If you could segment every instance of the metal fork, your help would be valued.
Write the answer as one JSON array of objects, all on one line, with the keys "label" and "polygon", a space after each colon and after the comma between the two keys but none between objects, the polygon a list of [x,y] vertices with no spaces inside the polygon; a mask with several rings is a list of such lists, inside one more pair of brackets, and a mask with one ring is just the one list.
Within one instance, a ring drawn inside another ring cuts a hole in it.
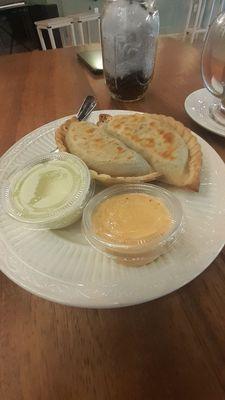
[{"label": "metal fork", "polygon": [[[76,118],[80,121],[85,120],[90,114],[96,106],[97,104],[95,97],[90,95],[85,98],[78,111],[76,115],[75,113]],[[50,152],[53,153],[60,151],[58,149],[58,148],[55,148],[55,149]]]},{"label": "metal fork", "polygon": [[96,100],[94,97],[89,95],[84,100],[81,106],[76,115],[76,117],[79,121],[84,120],[87,118],[96,106],[97,104]]}]

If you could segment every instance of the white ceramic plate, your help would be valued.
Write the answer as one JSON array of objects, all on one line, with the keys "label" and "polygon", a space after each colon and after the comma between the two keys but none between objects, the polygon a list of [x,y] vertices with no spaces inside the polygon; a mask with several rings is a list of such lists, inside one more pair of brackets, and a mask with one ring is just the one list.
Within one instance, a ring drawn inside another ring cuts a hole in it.
[{"label": "white ceramic plate", "polygon": [[[182,204],[186,221],[185,226],[185,231],[181,239],[172,250],[148,266],[137,268],[130,268],[119,265],[107,257],[98,253],[88,245],[81,233],[79,223],[70,227],[56,231],[32,231],[26,229],[5,214],[0,206],[0,264],[3,272],[12,280],[29,291],[44,298],[61,303],[76,306],[97,308],[125,306],[145,302],[162,296],[179,288],[200,274],[215,258],[223,246],[225,241],[224,222],[225,212],[224,208],[225,186],[224,164],[215,151],[202,139],[198,138],[202,147],[203,157],[203,166],[200,193],[193,193],[171,188]],[[63,118],[45,125],[29,134],[14,145],[2,158],[0,162],[0,182],[15,169],[34,156],[47,152],[54,148],[54,130],[67,118]],[[91,122],[96,122],[99,112],[94,112],[90,118]],[[113,114],[122,114],[126,111],[104,111]]]},{"label": "white ceramic plate", "polygon": [[209,106],[212,104],[219,104],[219,99],[212,95],[207,89],[203,88],[191,93],[186,99],[184,104],[187,114],[197,123],[201,126],[212,132],[217,134],[225,138],[225,128],[212,119],[209,114]]}]

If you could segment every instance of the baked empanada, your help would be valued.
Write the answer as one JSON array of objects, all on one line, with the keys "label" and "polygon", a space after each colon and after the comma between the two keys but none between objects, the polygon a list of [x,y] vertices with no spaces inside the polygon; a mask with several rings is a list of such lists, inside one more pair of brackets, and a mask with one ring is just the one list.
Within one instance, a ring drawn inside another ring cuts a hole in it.
[{"label": "baked empanada", "polygon": [[59,149],[63,151],[69,151],[83,159],[91,170],[92,176],[96,179],[106,184],[148,182],[156,179],[176,186],[198,191],[200,181],[201,159],[201,149],[195,136],[184,125],[170,117],[154,114],[141,113],[111,116],[106,114],[100,114],[97,126],[86,122],[79,122],[74,119],[69,120],[56,131],[56,142]]}]

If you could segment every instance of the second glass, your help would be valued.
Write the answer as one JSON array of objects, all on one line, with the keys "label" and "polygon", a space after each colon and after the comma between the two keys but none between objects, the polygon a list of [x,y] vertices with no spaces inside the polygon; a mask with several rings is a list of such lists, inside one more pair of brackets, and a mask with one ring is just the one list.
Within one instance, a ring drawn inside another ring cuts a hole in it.
[{"label": "second glass", "polygon": [[150,0],[145,1],[139,0],[108,0],[105,5],[101,20],[101,29],[104,73],[107,85],[113,98],[124,101],[133,101],[141,99],[144,95],[152,78],[154,69],[157,39],[159,32],[159,16],[158,12],[155,8],[155,2]]},{"label": "second glass", "polygon": [[218,15],[210,27],[204,45],[202,56],[202,75],[204,83],[207,89],[215,96],[220,99],[221,99],[221,103],[217,104],[212,103],[209,109],[209,113],[212,118],[221,125],[225,126],[225,13],[221,13],[223,14]]}]

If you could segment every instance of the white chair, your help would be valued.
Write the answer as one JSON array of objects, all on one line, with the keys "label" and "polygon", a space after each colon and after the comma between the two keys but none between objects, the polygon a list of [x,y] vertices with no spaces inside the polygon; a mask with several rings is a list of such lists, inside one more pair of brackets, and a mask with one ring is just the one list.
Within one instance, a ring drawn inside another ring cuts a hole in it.
[{"label": "white chair", "polygon": [[[202,25],[203,21],[208,0],[190,0],[189,9],[187,17],[184,31],[183,36],[184,41],[188,34],[191,34],[190,39],[192,44],[199,33],[205,33],[204,39],[206,35],[210,24],[215,13],[221,12],[224,8],[225,0],[210,0],[210,11],[208,16],[207,14],[207,21],[205,26],[203,28]],[[193,25],[190,24],[193,19]]]},{"label": "white chair", "polygon": [[56,49],[56,45],[54,37],[53,30],[59,28],[69,27],[70,34],[71,36],[71,42],[73,46],[77,46],[77,42],[75,37],[74,26],[74,19],[71,17],[58,17],[56,18],[48,19],[35,22],[36,27],[39,38],[41,44],[42,50],[46,51],[46,46],[42,32],[42,30],[47,30],[49,36],[52,49]]},{"label": "white chair", "polygon": [[[101,39],[100,32],[100,15],[97,10],[95,13],[84,13],[71,15],[69,16],[73,18],[75,26],[77,26],[78,30],[79,38],[79,43],[80,45],[84,45],[85,43],[89,44],[93,42],[92,39],[92,33],[91,24],[93,27],[93,23],[96,22],[96,26],[97,30],[96,30],[99,43]],[[85,37],[86,36],[84,31],[85,27],[86,25],[87,33],[87,42],[86,43]],[[97,42],[95,38],[94,42]]]},{"label": "white chair", "polygon": [[[218,2],[217,0],[213,0],[211,10],[209,16],[208,15],[207,27],[206,27],[204,39],[206,38],[207,32],[210,25],[212,21],[213,16],[215,7],[216,6]],[[218,6],[218,12],[222,12],[224,10],[225,6],[225,0],[220,0]]]}]

